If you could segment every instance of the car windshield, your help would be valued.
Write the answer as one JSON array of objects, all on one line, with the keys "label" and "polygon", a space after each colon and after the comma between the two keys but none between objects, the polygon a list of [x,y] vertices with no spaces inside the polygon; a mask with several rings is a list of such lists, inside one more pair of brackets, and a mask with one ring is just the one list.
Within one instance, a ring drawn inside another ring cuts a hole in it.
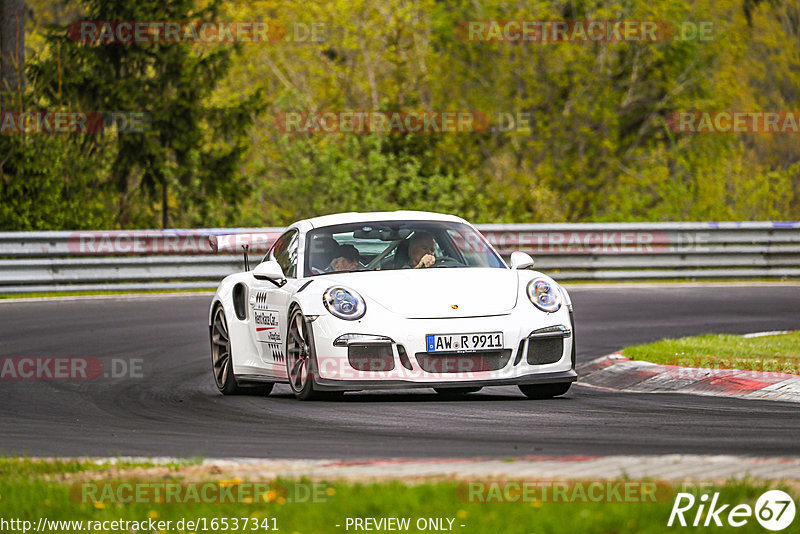
[{"label": "car windshield", "polygon": [[336,272],[389,270],[419,268],[485,267],[494,268],[507,268],[489,245],[483,236],[468,225],[461,223],[429,221],[381,221],[369,223],[353,223],[319,228],[308,232],[306,237],[305,276],[311,276]]}]

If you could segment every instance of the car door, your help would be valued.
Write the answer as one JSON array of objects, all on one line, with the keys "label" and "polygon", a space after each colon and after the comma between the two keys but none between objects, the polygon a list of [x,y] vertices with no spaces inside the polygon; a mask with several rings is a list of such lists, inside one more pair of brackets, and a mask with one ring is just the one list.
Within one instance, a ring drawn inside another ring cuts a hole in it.
[{"label": "car door", "polygon": [[256,280],[249,301],[251,312],[251,331],[261,359],[272,375],[286,377],[285,360],[285,344],[288,327],[288,305],[297,280],[299,243],[299,232],[295,229],[291,229],[279,237],[264,260],[275,260],[280,265],[287,280],[284,286],[278,287],[270,281]]}]

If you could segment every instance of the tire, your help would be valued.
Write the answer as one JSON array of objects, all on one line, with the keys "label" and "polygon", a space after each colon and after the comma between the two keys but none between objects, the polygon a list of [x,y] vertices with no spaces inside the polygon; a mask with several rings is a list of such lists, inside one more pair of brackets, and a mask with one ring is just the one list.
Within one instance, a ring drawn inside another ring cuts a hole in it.
[{"label": "tire", "polygon": [[238,383],[233,371],[230,337],[223,306],[217,305],[212,316],[212,324],[210,328],[210,338],[212,362],[212,373],[218,390],[224,395],[239,395],[244,394],[267,395],[273,390],[273,384],[261,384],[250,386],[243,386]]},{"label": "tire", "polygon": [[524,395],[530,399],[547,399],[567,393],[571,386],[571,382],[564,382],[566,383],[544,384],[532,384],[518,385],[519,388]]},{"label": "tire", "polygon": [[299,308],[295,308],[290,315],[287,331],[286,349],[287,377],[291,388],[297,399],[304,401],[317,400],[336,400],[341,398],[345,392],[337,391],[320,391],[316,386],[315,377],[317,373],[317,366],[316,353],[312,331],[303,314]]},{"label": "tire", "polygon": [[468,394],[473,393],[480,391],[483,387],[478,386],[474,387],[465,387],[443,388],[434,388],[437,394],[444,398],[455,398],[462,397]]}]

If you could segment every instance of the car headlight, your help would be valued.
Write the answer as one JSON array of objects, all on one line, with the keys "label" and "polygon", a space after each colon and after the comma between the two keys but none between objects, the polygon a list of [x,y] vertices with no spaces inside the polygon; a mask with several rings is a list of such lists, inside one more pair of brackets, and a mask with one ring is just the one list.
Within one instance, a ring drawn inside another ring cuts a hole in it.
[{"label": "car headlight", "polygon": [[558,289],[554,284],[543,278],[537,278],[528,283],[527,289],[527,293],[530,300],[536,307],[543,311],[550,313],[558,311],[561,306],[561,295]]},{"label": "car headlight", "polygon": [[364,300],[358,293],[353,290],[335,286],[326,290],[323,296],[323,301],[327,309],[336,317],[347,320],[356,320],[362,318],[366,311],[366,305]]}]

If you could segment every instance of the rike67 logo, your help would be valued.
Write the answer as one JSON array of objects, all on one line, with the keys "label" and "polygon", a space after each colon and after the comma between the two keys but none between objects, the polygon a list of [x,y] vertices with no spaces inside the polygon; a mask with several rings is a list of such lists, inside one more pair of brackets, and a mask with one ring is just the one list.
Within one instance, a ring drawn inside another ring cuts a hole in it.
[{"label": "rike67 logo", "polygon": [[696,527],[723,526],[740,527],[746,525],[754,517],[763,528],[773,531],[782,531],[792,524],[796,513],[795,504],[791,496],[780,490],[768,490],[760,496],[753,507],[747,504],[739,504],[735,506],[719,502],[720,493],[716,492],[711,496],[704,494],[697,498],[692,493],[677,493],[667,526],[679,525],[685,527],[689,525]]}]

